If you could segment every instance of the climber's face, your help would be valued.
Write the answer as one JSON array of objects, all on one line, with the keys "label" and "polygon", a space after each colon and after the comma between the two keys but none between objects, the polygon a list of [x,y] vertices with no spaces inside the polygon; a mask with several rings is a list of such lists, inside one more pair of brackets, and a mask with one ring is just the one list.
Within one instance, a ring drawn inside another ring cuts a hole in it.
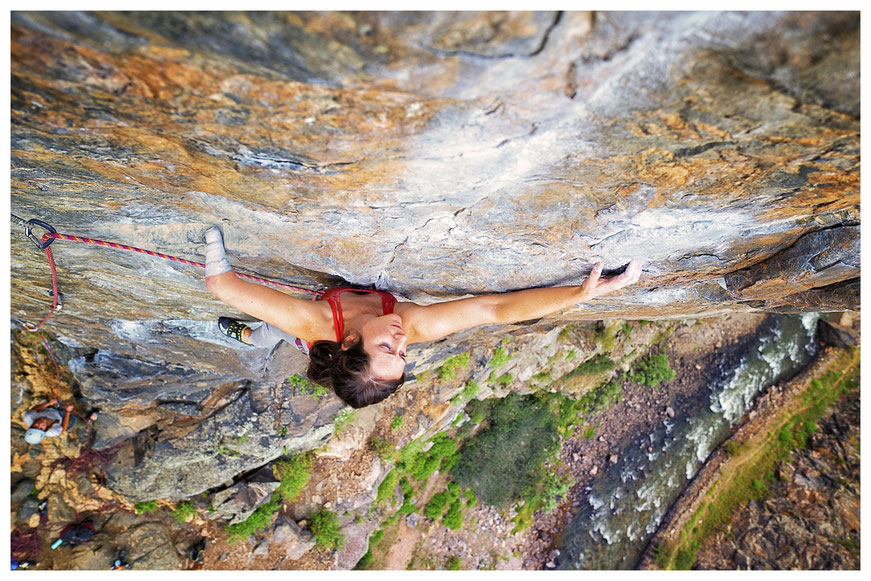
[{"label": "climber's face", "polygon": [[44,431],[48,429],[55,422],[47,417],[36,418],[31,427]]},{"label": "climber's face", "polygon": [[360,332],[363,342],[363,348],[370,358],[369,369],[376,378],[384,380],[390,380],[399,379],[404,371],[405,367],[407,337],[403,329],[401,316],[395,314],[369,317],[360,328]]}]

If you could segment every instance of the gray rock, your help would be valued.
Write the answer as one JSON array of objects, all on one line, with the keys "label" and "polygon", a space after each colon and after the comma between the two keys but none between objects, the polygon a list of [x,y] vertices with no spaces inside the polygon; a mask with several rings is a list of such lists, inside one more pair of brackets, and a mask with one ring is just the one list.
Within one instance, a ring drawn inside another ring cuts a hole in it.
[{"label": "gray rock", "polygon": [[228,520],[230,524],[235,524],[245,520],[260,506],[269,501],[272,494],[280,484],[276,482],[241,482],[229,488],[215,494],[212,501],[213,513],[213,518]]},{"label": "gray rock", "polygon": [[18,482],[13,488],[11,493],[10,500],[13,503],[19,502],[28,496],[35,486],[35,482],[29,478],[25,478]]},{"label": "gray rock", "polygon": [[39,501],[33,498],[26,498],[21,501],[16,512],[16,518],[19,523],[27,523],[31,517],[38,512]]},{"label": "gray rock", "polygon": [[315,545],[315,541],[311,532],[301,528],[297,523],[292,520],[283,517],[279,517],[273,532],[273,542],[282,546],[286,553],[288,559],[295,560],[300,558]]},{"label": "gray rock", "polygon": [[411,529],[416,529],[419,523],[420,519],[420,515],[416,513],[411,513],[406,516],[406,523]]}]

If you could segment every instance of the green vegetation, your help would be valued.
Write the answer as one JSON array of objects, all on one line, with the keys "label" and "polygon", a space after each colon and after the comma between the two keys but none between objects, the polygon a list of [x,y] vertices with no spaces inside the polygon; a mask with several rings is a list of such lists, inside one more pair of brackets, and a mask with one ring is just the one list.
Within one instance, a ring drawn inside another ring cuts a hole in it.
[{"label": "green vegetation", "polygon": [[566,353],[565,358],[565,360],[569,361],[573,360],[576,355],[576,353],[575,349],[571,349]]},{"label": "green vegetation", "polygon": [[432,446],[425,452],[421,451],[403,462],[403,469],[414,478],[418,480],[426,480],[435,470],[447,471],[451,469],[458,459],[456,442],[443,431],[430,439]]},{"label": "green vegetation", "polygon": [[397,470],[394,469],[389,472],[382,481],[378,488],[375,503],[376,506],[381,506],[387,503],[394,496],[398,475]]},{"label": "green vegetation", "polygon": [[568,325],[559,331],[558,338],[559,341],[567,341],[568,339],[575,329],[576,325]]},{"label": "green vegetation", "polygon": [[563,380],[570,380],[579,377],[599,374],[613,370],[615,366],[614,362],[604,354],[599,354],[583,362],[570,372],[563,377]]},{"label": "green vegetation", "polygon": [[177,523],[181,524],[187,522],[192,516],[196,515],[196,510],[189,501],[181,501],[176,507],[172,514],[173,517]]},{"label": "green vegetation", "polygon": [[546,383],[550,382],[551,378],[551,369],[546,369],[534,374],[531,378],[531,382],[538,384],[542,383]]},{"label": "green vegetation", "polygon": [[316,546],[330,550],[336,550],[340,549],[344,546],[345,536],[341,532],[337,515],[325,508],[321,508],[311,516],[309,527],[314,536]]},{"label": "green vegetation", "polygon": [[469,402],[482,410],[487,424],[483,429],[463,444],[457,461],[451,472],[454,479],[464,486],[472,488],[478,498],[493,506],[502,507],[511,499],[532,493],[538,480],[537,476],[545,459],[558,448],[557,420],[548,409],[541,406],[532,398],[511,393],[504,398]]},{"label": "green vegetation", "polygon": [[306,454],[293,456],[286,460],[276,462],[273,466],[273,474],[281,481],[275,492],[282,501],[290,503],[296,499],[304,488],[311,475],[311,460],[310,456]]},{"label": "green vegetation", "polygon": [[412,502],[412,499],[414,495],[414,490],[407,478],[403,476],[399,482],[401,490],[403,494],[403,502],[396,514],[410,514],[416,511],[416,508]]},{"label": "green vegetation", "polygon": [[327,394],[328,390],[324,387],[318,384],[309,381],[305,378],[297,374],[289,376],[287,380],[292,388],[296,390],[301,395],[309,395],[318,398]]},{"label": "green vegetation", "polygon": [[479,384],[473,380],[469,380],[465,385],[460,393],[451,400],[452,405],[461,405],[476,396],[480,389]]},{"label": "green vegetation", "polygon": [[458,570],[456,571],[462,570],[462,564],[460,558],[457,556],[453,556],[448,559],[445,569],[450,570]]},{"label": "green vegetation", "polygon": [[277,432],[277,436],[283,437],[287,435],[289,430],[288,426],[282,426]]},{"label": "green vegetation", "polygon": [[616,343],[617,333],[619,329],[617,322],[615,321],[608,323],[602,322],[600,328],[596,330],[595,341],[600,344],[604,353],[610,353],[614,350]]},{"label": "green vegetation", "polygon": [[157,509],[157,505],[156,500],[149,500],[151,501],[136,502],[134,506],[136,514],[149,514],[154,513]]},{"label": "green vegetation", "polygon": [[736,509],[750,500],[764,498],[774,477],[773,470],[777,462],[789,460],[792,451],[804,447],[810,434],[816,429],[816,422],[837,399],[842,394],[856,387],[858,382],[859,364],[858,351],[852,350],[845,355],[840,370],[831,370],[810,381],[799,402],[780,416],[778,428],[767,434],[761,434],[756,442],[742,442],[725,448],[730,459],[722,466],[720,479],[707,493],[706,500],[690,519],[675,545],[663,545],[657,548],[657,561],[663,569],[690,569],[695,559],[695,555],[702,541],[729,520]]},{"label": "green vegetation", "polygon": [[356,413],[348,408],[344,408],[335,416],[333,425],[336,435],[340,435],[348,425],[350,425],[356,418]]},{"label": "green vegetation", "polygon": [[667,357],[664,353],[651,353],[639,359],[635,365],[629,376],[632,381],[656,388],[663,382],[667,382],[671,381],[675,378],[676,374],[669,364]]},{"label": "green vegetation", "polygon": [[382,460],[391,461],[396,458],[396,446],[391,440],[374,436],[370,440],[370,449],[378,455]]},{"label": "green vegetation", "polygon": [[280,504],[274,495],[269,501],[256,509],[245,521],[227,526],[226,531],[228,535],[228,539],[232,544],[246,538],[250,535],[266,529],[271,523],[274,514],[278,512]]},{"label": "green vegetation", "polygon": [[449,380],[454,378],[458,370],[467,366],[468,366],[470,359],[470,353],[466,352],[451,356],[445,359],[444,363],[438,368],[437,373],[439,380]]},{"label": "green vegetation", "polygon": [[393,419],[391,423],[391,429],[395,431],[399,430],[402,427],[404,419],[403,415],[399,414],[396,414]]},{"label": "green vegetation", "polygon": [[513,382],[514,378],[508,373],[497,376],[494,370],[490,375],[487,381],[491,383],[494,383],[502,385],[508,385]]},{"label": "green vegetation", "polygon": [[500,345],[494,352],[493,356],[491,357],[490,364],[493,369],[497,369],[501,367],[506,363],[513,358],[513,354],[509,354],[507,350],[504,346]]}]

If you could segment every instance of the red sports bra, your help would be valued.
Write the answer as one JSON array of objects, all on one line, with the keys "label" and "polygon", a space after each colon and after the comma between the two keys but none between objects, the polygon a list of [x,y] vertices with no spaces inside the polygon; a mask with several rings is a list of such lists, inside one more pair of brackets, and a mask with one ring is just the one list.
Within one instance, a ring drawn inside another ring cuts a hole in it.
[{"label": "red sports bra", "polygon": [[[341,343],[344,334],[343,317],[339,296],[342,292],[349,291],[364,293],[375,293],[381,296],[383,315],[392,314],[397,300],[392,294],[386,291],[378,290],[367,290],[343,287],[329,289],[325,292],[316,300],[325,300],[330,304],[333,315],[334,327],[336,334],[337,342]],[[307,355],[313,343],[311,342],[306,342],[307,350],[304,346],[302,340],[297,338],[295,342],[297,348]]]}]

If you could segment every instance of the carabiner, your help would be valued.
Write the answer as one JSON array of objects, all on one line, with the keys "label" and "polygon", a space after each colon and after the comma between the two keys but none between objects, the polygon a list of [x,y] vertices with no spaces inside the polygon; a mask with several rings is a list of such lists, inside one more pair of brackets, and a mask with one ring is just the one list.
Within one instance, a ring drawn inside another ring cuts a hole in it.
[{"label": "carabiner", "polygon": [[50,238],[44,242],[37,238],[32,232],[32,226],[39,226],[51,233],[57,233],[56,229],[47,223],[37,219],[31,219],[27,221],[25,228],[25,234],[40,250],[44,250],[54,242],[55,238]]}]

